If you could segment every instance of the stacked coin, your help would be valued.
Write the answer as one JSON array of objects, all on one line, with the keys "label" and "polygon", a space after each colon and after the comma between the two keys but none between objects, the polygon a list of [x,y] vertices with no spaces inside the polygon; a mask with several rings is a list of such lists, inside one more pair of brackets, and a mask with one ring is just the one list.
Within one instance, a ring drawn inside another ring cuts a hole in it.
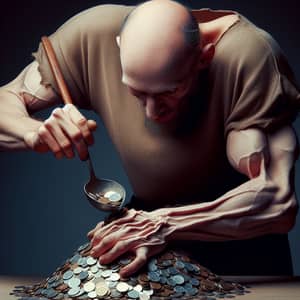
[{"label": "stacked coin", "polygon": [[226,282],[220,277],[212,273],[208,269],[193,261],[187,256],[181,253],[173,251],[168,251],[155,257],[150,259],[146,266],[136,275],[125,279],[121,278],[119,272],[122,267],[127,265],[132,261],[133,257],[123,257],[111,264],[107,265],[101,265],[98,260],[89,255],[91,248],[91,244],[87,243],[80,246],[74,254],[68,259],[49,277],[40,283],[32,286],[17,286],[12,293],[24,300],[33,300],[52,299],[56,300],[67,299],[129,299],[138,299],[142,300],[157,299],[201,299],[212,300],[218,298],[232,298],[236,295],[242,295],[248,292],[243,286],[237,283],[232,283]]}]

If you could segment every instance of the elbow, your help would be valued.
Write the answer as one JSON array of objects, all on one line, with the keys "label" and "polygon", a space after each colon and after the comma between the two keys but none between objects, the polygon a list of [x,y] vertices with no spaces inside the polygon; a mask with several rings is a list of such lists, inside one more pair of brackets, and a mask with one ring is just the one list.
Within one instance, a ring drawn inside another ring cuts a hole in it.
[{"label": "elbow", "polygon": [[299,207],[295,193],[292,193],[289,197],[282,202],[276,205],[277,207],[277,216],[274,228],[274,233],[278,233],[283,234],[287,233],[292,230],[295,225],[298,211]]}]

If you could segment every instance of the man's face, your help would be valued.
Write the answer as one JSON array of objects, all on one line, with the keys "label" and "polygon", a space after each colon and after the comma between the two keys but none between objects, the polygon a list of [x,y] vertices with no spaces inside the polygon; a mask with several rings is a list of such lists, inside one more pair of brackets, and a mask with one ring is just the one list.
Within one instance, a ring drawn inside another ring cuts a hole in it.
[{"label": "man's face", "polygon": [[[161,80],[155,83],[152,81],[148,82],[144,79],[140,81],[136,79],[134,81],[128,77],[123,73],[122,81],[128,88],[131,94],[134,95],[144,108],[145,114],[148,119],[154,122],[164,124],[175,121],[185,112],[188,98],[192,93],[196,86],[198,74],[197,70],[191,67],[184,75],[179,76],[181,80],[173,80],[169,78],[166,80]],[[184,68],[178,68],[177,74],[173,74],[178,78],[178,73]]]}]

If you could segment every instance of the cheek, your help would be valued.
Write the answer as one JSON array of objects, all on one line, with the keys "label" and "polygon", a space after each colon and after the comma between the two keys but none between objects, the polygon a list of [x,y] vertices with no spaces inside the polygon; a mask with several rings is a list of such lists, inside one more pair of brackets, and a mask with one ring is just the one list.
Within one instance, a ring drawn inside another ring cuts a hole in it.
[{"label": "cheek", "polygon": [[179,108],[181,106],[181,102],[184,100],[181,98],[175,98],[168,100],[166,104],[166,106],[170,108],[171,109],[175,110]]}]

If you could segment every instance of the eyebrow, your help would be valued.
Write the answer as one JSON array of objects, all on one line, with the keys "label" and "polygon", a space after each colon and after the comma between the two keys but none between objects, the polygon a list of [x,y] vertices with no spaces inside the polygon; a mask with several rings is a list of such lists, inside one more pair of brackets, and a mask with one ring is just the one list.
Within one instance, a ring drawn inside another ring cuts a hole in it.
[{"label": "eyebrow", "polygon": [[133,87],[127,83],[122,78],[122,83],[124,84],[130,88],[136,91],[137,92],[144,93],[155,94],[159,94],[167,92],[171,92],[175,90],[177,87],[177,85],[173,85],[172,87],[167,88],[162,91],[154,92],[155,93],[151,92],[150,93],[147,91],[142,91],[134,87]]}]

